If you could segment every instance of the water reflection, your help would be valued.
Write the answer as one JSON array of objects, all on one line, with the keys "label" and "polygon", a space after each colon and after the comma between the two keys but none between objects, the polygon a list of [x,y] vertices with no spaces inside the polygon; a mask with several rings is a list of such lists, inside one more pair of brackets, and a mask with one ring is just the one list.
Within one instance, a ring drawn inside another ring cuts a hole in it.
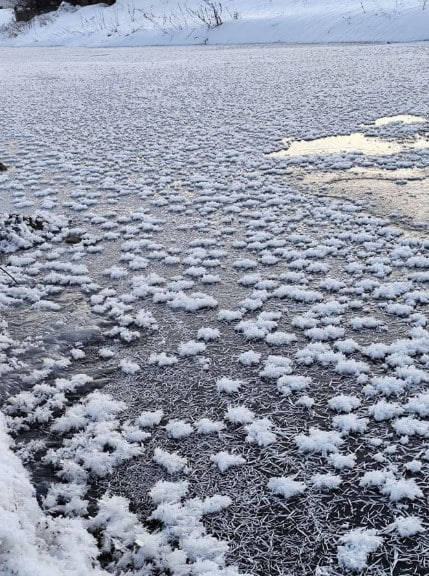
[{"label": "water reflection", "polygon": [[403,115],[388,116],[380,118],[375,121],[375,126],[382,126],[390,124],[396,122],[400,122],[406,124],[420,123],[424,123],[427,121],[425,117],[415,115],[405,114],[401,114]]},{"label": "water reflection", "polygon": [[[361,132],[355,132],[347,135],[337,135],[308,140],[295,140],[288,138],[281,141],[285,148],[269,155],[275,157],[323,156],[344,153],[356,153],[370,155],[391,155],[406,151],[429,148],[429,139],[427,135],[418,134],[413,137],[400,140],[396,140],[372,136],[368,136]],[[398,122],[407,124],[418,123],[424,123],[428,120],[423,117],[411,115],[398,115],[379,118],[374,122],[375,126],[379,127]]]},{"label": "water reflection", "polygon": [[273,153],[270,156],[277,157],[287,157],[317,155],[324,155],[354,152],[371,155],[389,155],[401,152],[404,146],[399,143],[374,137],[368,137],[361,133],[356,132],[348,135],[334,136],[320,138],[313,140],[292,140],[286,139],[282,141],[287,148]]}]

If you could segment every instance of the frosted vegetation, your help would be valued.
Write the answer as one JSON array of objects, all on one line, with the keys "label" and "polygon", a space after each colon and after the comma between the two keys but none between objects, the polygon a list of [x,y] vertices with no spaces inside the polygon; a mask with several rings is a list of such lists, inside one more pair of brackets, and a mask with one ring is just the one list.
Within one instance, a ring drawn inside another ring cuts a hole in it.
[{"label": "frosted vegetation", "polygon": [[[428,574],[429,377],[429,245],[424,226],[401,225],[386,205],[384,218],[374,215],[369,204],[298,192],[290,167],[341,170],[350,166],[429,167],[429,149],[409,146],[387,156],[344,153],[313,157],[272,158],[286,136],[300,140],[363,131],[378,138],[415,142],[427,133],[427,47],[417,46],[279,47],[221,49],[73,50],[3,50],[0,71],[4,90],[0,99],[1,159],[9,170],[0,174],[0,370],[2,402],[0,421],[0,566],[4,575],[238,576]],[[374,124],[376,118],[414,113],[426,122]],[[8,214],[25,214],[42,223],[13,217]]]}]

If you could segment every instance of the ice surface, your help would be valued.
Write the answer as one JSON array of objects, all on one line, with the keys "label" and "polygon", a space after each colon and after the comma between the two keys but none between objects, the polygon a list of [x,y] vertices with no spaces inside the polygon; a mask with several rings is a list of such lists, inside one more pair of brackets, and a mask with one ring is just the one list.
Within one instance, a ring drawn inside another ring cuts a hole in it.
[{"label": "ice surface", "polygon": [[[415,573],[427,545],[428,399],[429,336],[428,329],[429,244],[422,227],[410,230],[395,219],[387,201],[381,213],[349,192],[346,199],[331,198],[328,190],[303,190],[291,159],[270,158],[286,134],[301,141],[365,130],[384,140],[413,141],[427,132],[426,122],[374,124],[376,118],[406,114],[426,117],[427,46],[386,46],[100,49],[22,49],[0,49],[2,161],[12,168],[0,176],[1,211],[30,215],[39,211],[48,224],[41,231],[21,227],[1,240],[0,264],[13,278],[0,272],[0,369],[2,408],[9,436],[3,436],[8,465],[19,482],[13,486],[7,473],[0,478],[10,525],[20,518],[28,536],[7,532],[19,561],[41,557],[62,573],[61,558],[73,573],[127,573],[234,576],[238,573],[307,576],[328,565],[333,576],[350,568],[374,576],[392,569]],[[298,162],[300,168],[347,174],[348,166],[388,171],[429,168],[428,150],[409,148],[390,155],[346,154]],[[9,574],[16,568],[5,555]]]}]

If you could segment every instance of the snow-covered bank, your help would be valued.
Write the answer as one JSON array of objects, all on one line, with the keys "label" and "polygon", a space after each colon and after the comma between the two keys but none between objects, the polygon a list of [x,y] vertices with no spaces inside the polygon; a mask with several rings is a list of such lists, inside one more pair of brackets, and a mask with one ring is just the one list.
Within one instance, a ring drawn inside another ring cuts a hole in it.
[{"label": "snow-covered bank", "polygon": [[8,8],[1,8],[0,11],[0,29],[4,26],[11,24],[14,20],[14,13],[12,9]]},{"label": "snow-covered bank", "polygon": [[7,433],[4,415],[0,413],[0,563],[2,574],[18,574],[22,576],[52,576],[65,575],[100,576],[105,573],[102,569],[93,567],[98,553],[95,539],[86,531],[81,520],[77,519],[47,516],[38,505],[30,478],[21,461],[11,450],[11,440]]},{"label": "snow-covered bank", "polygon": [[[149,4],[143,0],[119,0],[112,6],[97,5],[77,8],[64,4],[58,11],[42,16],[31,22],[20,27],[3,25],[3,30],[0,34],[0,44],[20,46],[29,45],[110,46],[179,45],[203,44],[298,43],[355,42],[402,42],[429,40],[429,6],[422,0],[227,0],[212,3],[205,0],[154,0]],[[0,10],[0,26],[10,21],[10,11]]]}]

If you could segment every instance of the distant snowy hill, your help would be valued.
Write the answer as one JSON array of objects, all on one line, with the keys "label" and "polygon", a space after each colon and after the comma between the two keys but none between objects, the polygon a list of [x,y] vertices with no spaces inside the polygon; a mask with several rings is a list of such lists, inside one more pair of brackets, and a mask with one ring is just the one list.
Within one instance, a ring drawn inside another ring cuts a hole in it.
[{"label": "distant snowy hill", "polygon": [[429,40],[429,2],[424,0],[148,0],[119,0],[112,6],[108,7],[101,4],[79,8],[64,4],[58,11],[40,17],[29,24],[18,27],[6,25],[12,18],[10,10],[0,10],[0,45],[35,45],[117,46],[211,44],[235,44],[284,42],[293,43],[356,42],[399,42]]}]

